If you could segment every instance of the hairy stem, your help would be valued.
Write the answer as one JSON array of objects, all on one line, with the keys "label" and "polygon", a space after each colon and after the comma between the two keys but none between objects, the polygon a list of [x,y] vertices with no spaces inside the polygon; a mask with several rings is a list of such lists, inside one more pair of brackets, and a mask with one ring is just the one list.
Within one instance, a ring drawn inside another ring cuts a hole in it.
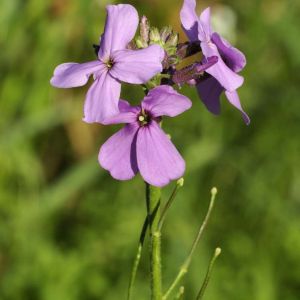
[{"label": "hairy stem", "polygon": [[141,231],[137,253],[135,258],[133,266],[129,283],[127,296],[127,300],[130,300],[132,295],[132,292],[135,280],[138,267],[140,262],[142,251],[143,246],[147,229],[148,227],[148,215],[145,220]]},{"label": "hairy stem", "polygon": [[151,300],[162,300],[162,286],[161,263],[161,234],[158,228],[158,224],[160,217],[161,192],[160,188],[152,186],[146,183],[146,191],[147,211],[149,228],[150,238],[150,265],[151,287]]}]

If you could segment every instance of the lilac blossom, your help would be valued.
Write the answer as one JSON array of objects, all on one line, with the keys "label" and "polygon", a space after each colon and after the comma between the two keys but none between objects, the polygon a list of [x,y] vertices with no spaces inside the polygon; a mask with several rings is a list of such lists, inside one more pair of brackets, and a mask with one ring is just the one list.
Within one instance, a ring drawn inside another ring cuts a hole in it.
[{"label": "lilac blossom", "polygon": [[238,74],[246,65],[246,59],[243,53],[234,47],[217,33],[212,31],[210,19],[210,8],[205,9],[198,18],[196,12],[196,0],[185,0],[180,15],[183,28],[191,42],[200,41],[200,43],[204,57],[208,58],[209,57],[214,56],[218,57],[218,62],[214,65],[206,70],[206,73],[211,74],[205,80],[201,80],[197,85],[198,93],[208,110],[215,114],[220,114],[220,96],[225,90],[225,94],[229,102],[239,110],[241,111],[244,120],[248,125],[251,121],[242,108],[237,91],[236,90],[242,85],[244,80],[243,77]]},{"label": "lilac blossom", "polygon": [[122,180],[128,180],[132,178],[139,172],[145,181],[149,184],[160,187],[167,185],[172,180],[180,178],[184,174],[185,168],[185,162],[167,135],[164,133],[159,124],[162,116],[174,117],[182,113],[191,107],[192,103],[188,98],[178,93],[171,86],[163,85],[152,89],[142,101],[140,106],[131,107],[125,100],[120,100],[119,105],[120,113],[106,120],[104,124],[113,124],[126,123],[125,127],[109,138],[101,148],[99,155],[99,162],[102,167],[110,172],[115,179]]},{"label": "lilac blossom", "polygon": [[107,118],[111,117],[119,112],[118,105],[121,88],[121,82],[125,82],[133,84],[140,84],[145,83],[158,73],[162,71],[162,63],[164,56],[164,50],[158,45],[152,45],[147,48],[139,50],[131,50],[127,49],[129,42],[134,38],[138,25],[139,20],[137,11],[133,6],[121,4],[119,5],[108,5],[105,29],[100,41],[100,45],[98,55],[98,60],[80,64],[76,63],[65,63],[58,66],[55,70],[51,82],[53,86],[61,88],[71,88],[85,85],[88,81],[89,77],[93,75],[94,81],[88,91],[85,102],[84,109],[84,121],[88,123],[98,122],[102,123]]}]

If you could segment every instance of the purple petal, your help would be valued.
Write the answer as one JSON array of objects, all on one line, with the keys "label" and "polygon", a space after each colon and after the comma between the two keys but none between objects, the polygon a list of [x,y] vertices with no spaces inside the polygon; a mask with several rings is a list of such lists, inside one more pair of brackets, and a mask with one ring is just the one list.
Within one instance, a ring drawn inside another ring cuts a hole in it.
[{"label": "purple petal", "polygon": [[230,92],[226,91],[225,90],[225,94],[229,102],[239,110],[242,114],[244,120],[247,125],[251,124],[250,123],[250,119],[249,117],[242,108],[239,97],[237,91]]},{"label": "purple petal", "polygon": [[136,159],[136,135],[138,130],[138,126],[134,125],[126,125],[126,126],[108,139],[102,146],[100,150],[98,159],[101,166],[105,169],[109,171],[112,177],[118,180],[128,180],[134,177],[138,170]]},{"label": "purple petal", "polygon": [[185,83],[190,83],[194,78],[195,82],[198,76],[203,75],[203,74],[206,69],[210,68],[210,67],[218,62],[218,57],[216,56],[212,56],[214,57],[203,58],[202,62],[197,62],[193,64],[187,66],[180,70],[176,70],[172,76],[172,80],[174,84],[181,85]]},{"label": "purple petal", "polygon": [[137,159],[139,171],[146,182],[155,186],[161,187],[167,185],[172,180],[180,178],[184,174],[185,168],[185,162],[175,147],[167,136],[154,120],[149,126],[141,127],[138,133],[137,140]]},{"label": "purple petal", "polygon": [[104,32],[101,38],[100,45],[100,49],[98,55],[101,60],[107,60],[110,56],[113,51],[126,49],[126,48],[130,41],[134,38],[138,25],[139,19],[138,14],[136,10],[133,6],[125,4],[121,4],[117,5],[107,5],[107,17]]},{"label": "purple petal", "polygon": [[128,123],[126,124],[137,122],[138,115],[141,110],[142,109],[138,106],[130,106],[130,105],[127,101],[123,100],[119,100],[119,105],[118,105],[120,113],[111,117],[105,119],[102,123],[106,125],[111,124],[115,124]]},{"label": "purple petal", "polygon": [[162,85],[152,89],[144,99],[142,103],[142,106],[145,110],[150,111],[152,116],[155,117],[164,116],[162,115],[173,117],[178,115],[191,108],[192,102],[186,97],[180,94],[175,90],[171,87],[166,85]]},{"label": "purple petal", "polygon": [[201,13],[200,17],[199,28],[198,27],[199,33],[199,40],[202,41],[209,41],[211,37],[212,34],[211,23],[210,7],[208,7]]},{"label": "purple petal", "polygon": [[184,1],[180,14],[181,22],[184,30],[190,41],[197,41],[199,40],[198,35],[198,21],[199,21],[198,17],[196,13],[196,1],[194,0],[184,0]]},{"label": "purple petal", "polygon": [[200,97],[203,102],[209,111],[213,113],[214,114],[219,115],[221,110],[220,107],[220,97],[224,89],[215,78],[211,77],[210,77],[205,80],[197,84],[197,90]]},{"label": "purple petal", "polygon": [[113,116],[119,113],[118,103],[120,98],[121,84],[117,80],[112,77],[105,71],[98,77],[90,88],[87,94],[85,103],[84,108],[84,121],[88,123],[98,122],[99,123],[103,123],[105,119]]},{"label": "purple petal", "polygon": [[110,74],[121,81],[134,84],[141,84],[146,82],[158,73],[162,71],[162,62],[165,54],[163,49],[158,45],[152,45],[147,48],[139,50],[125,50],[117,51],[113,53],[112,58],[114,63],[113,67],[110,71]]},{"label": "purple petal", "polygon": [[54,74],[50,81],[51,85],[60,88],[70,88],[75,87],[82,86],[86,84],[89,78],[89,76],[99,71],[103,70],[107,67],[103,63],[97,60],[98,61],[93,61],[81,64],[75,63],[65,63],[58,66],[56,68],[54,71]]},{"label": "purple petal", "polygon": [[132,112],[137,113],[141,110],[140,106],[131,106],[128,101],[124,100],[121,100],[120,98],[119,104],[119,108],[120,112],[124,112],[124,113],[128,112]]},{"label": "purple petal", "polygon": [[205,57],[216,56],[218,56],[218,62],[214,65],[206,70],[207,73],[211,75],[218,80],[221,85],[227,90],[229,91],[233,91],[235,90],[242,85],[244,80],[242,76],[239,75],[234,72],[228,67],[226,65],[222,59],[220,55],[216,46],[211,42],[202,42],[201,45],[202,50]]},{"label": "purple petal", "polygon": [[212,36],[212,42],[216,45],[218,49],[220,54],[224,60],[226,64],[231,70],[235,72],[239,72],[245,67],[246,63],[246,58],[244,54],[239,50],[231,45],[228,41],[223,38],[217,33],[213,33]]}]

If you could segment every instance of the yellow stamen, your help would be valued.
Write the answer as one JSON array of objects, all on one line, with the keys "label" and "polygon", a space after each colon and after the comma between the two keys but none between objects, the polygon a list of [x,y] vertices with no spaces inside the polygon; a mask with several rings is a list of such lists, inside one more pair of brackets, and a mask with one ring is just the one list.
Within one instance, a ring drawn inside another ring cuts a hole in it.
[{"label": "yellow stamen", "polygon": [[142,115],[139,116],[139,121],[141,122],[145,121],[145,117]]}]

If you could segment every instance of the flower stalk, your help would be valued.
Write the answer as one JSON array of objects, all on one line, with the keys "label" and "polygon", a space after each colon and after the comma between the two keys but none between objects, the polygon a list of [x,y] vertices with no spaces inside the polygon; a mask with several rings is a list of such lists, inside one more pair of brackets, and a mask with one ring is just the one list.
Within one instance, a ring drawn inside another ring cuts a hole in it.
[{"label": "flower stalk", "polygon": [[180,178],[177,182],[175,187],[169,199],[162,210],[162,211],[158,224],[158,230],[161,231],[163,224],[164,223],[167,212],[173,203],[175,198],[177,194],[179,189],[184,186],[184,179],[182,178]]},{"label": "flower stalk", "polygon": [[200,300],[202,299],[206,289],[209,282],[216,259],[220,256],[221,252],[221,248],[216,248],[213,256],[210,263],[207,271],[206,276],[199,292],[197,296],[196,300]]},{"label": "flower stalk", "polygon": [[149,228],[150,240],[150,266],[151,288],[151,300],[162,300],[162,286],[161,263],[161,233],[158,228],[158,224],[160,217],[161,192],[160,188],[150,185],[146,182],[146,195],[147,211]]},{"label": "flower stalk", "polygon": [[131,300],[132,292],[135,281],[137,271],[140,261],[142,253],[142,249],[144,244],[145,237],[148,226],[148,215],[147,215],[144,222],[141,232],[137,251],[133,266],[129,283],[127,296],[127,300]]},{"label": "flower stalk", "polygon": [[194,241],[190,252],[188,256],[180,268],[179,272],[176,277],[175,279],[167,291],[164,295],[162,299],[165,300],[167,299],[188,271],[193,255],[197,247],[209,220],[212,211],[214,206],[215,198],[217,194],[217,190],[218,189],[214,188],[211,191],[211,198],[208,210],[204,220],[202,224],[199,229],[198,233]]}]

